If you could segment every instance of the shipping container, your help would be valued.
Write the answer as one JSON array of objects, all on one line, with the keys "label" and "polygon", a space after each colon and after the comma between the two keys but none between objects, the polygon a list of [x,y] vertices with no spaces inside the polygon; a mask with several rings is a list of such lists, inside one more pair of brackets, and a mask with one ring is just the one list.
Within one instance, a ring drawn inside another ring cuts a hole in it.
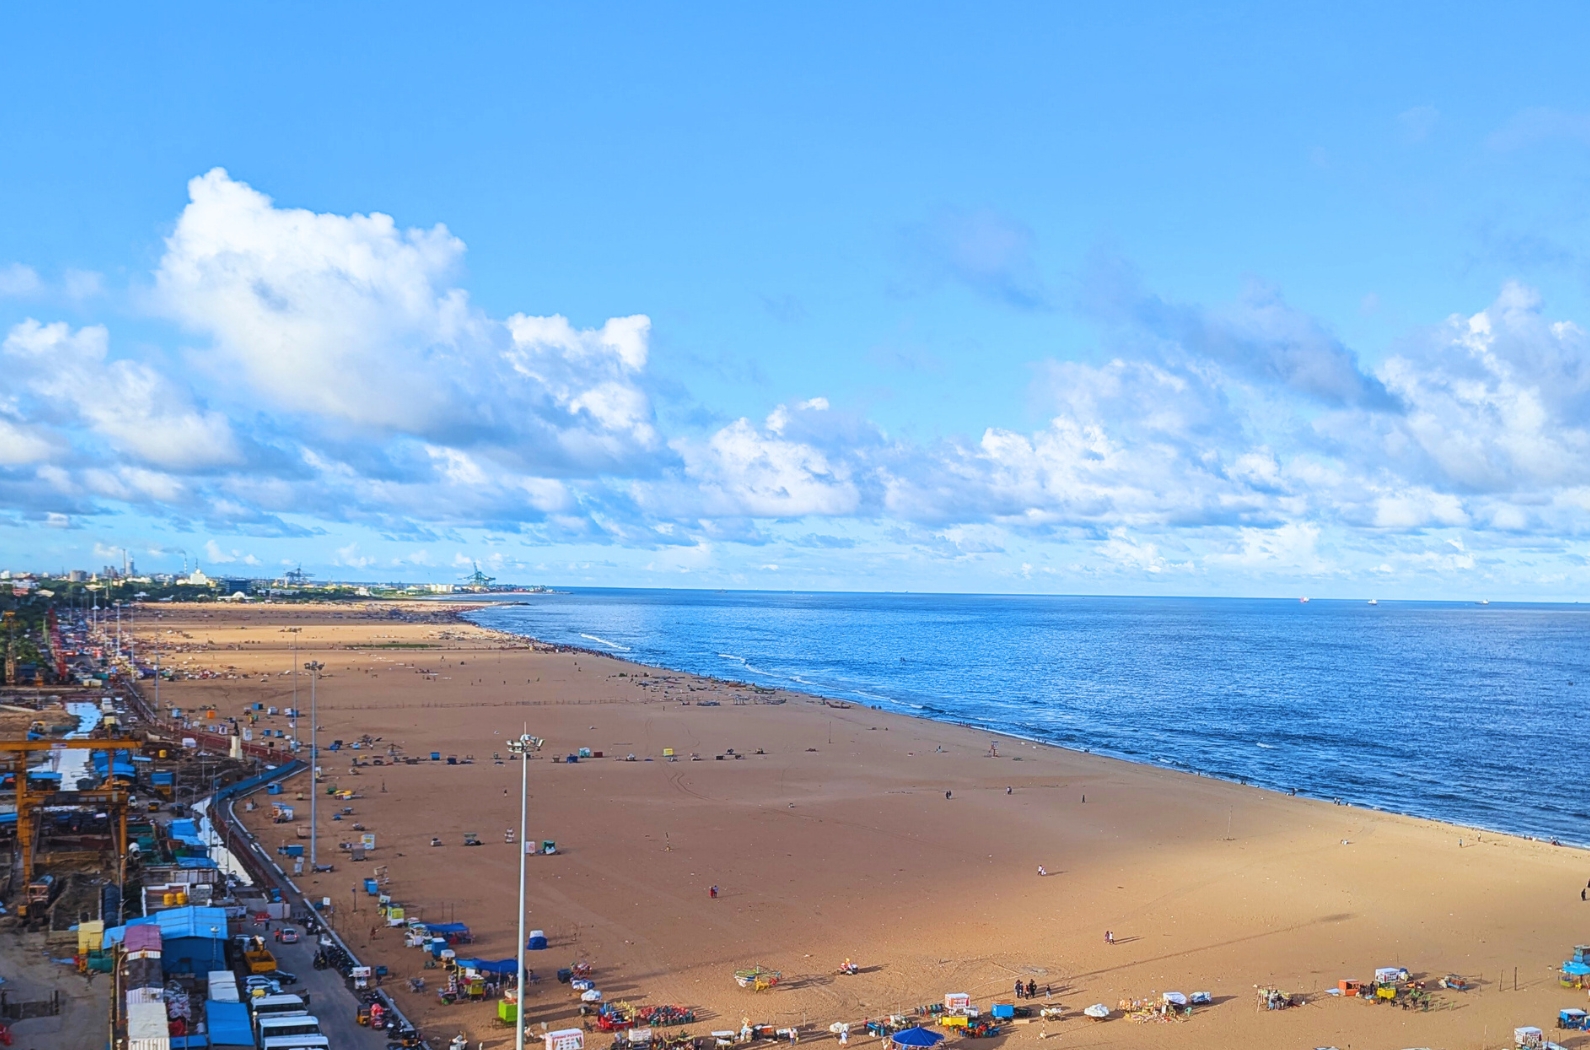
[{"label": "shipping container", "polygon": [[127,1050],[170,1050],[170,1040],[166,1010],[163,1003],[131,1003],[127,1009],[128,1033]]}]

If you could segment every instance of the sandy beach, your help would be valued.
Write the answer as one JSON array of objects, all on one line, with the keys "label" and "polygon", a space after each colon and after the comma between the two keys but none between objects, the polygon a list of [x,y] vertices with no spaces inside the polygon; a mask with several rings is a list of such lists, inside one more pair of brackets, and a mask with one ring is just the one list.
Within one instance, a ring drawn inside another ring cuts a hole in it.
[{"label": "sandy beach", "polygon": [[[1574,943],[1590,941],[1590,904],[1581,903],[1590,854],[1543,843],[1280,794],[871,710],[648,669],[590,653],[560,652],[462,623],[442,604],[364,605],[144,605],[138,617],[139,651],[158,646],[162,666],[214,675],[161,684],[162,704],[245,719],[249,704],[291,705],[291,628],[297,628],[298,658],[326,664],[318,690],[320,742],[380,737],[376,751],[322,753],[326,780],[361,793],[344,822],[320,806],[320,857],[337,868],[300,884],[334,901],[337,926],[363,956],[392,970],[388,986],[428,1034],[511,1046],[491,1003],[449,1006],[403,989],[403,977],[437,976],[394,930],[377,929],[374,901],[356,887],[381,864],[394,897],[428,920],[467,922],[477,938],[463,953],[498,959],[513,953],[518,850],[503,841],[518,815],[519,764],[492,760],[525,725],[547,744],[528,769],[532,836],[557,841],[558,855],[530,859],[530,924],[548,932],[552,948],[529,958],[543,978],[526,1005],[531,1023],[561,1027],[576,1015],[574,997],[551,974],[576,959],[588,959],[607,998],[694,1006],[698,1032],[753,1023],[804,1023],[826,1040],[828,1024],[890,1014],[966,991],[985,1004],[1028,978],[1067,1008],[1064,1020],[1016,1026],[992,1043],[1054,1040],[1067,1047],[1503,1047],[1517,1024],[1550,1028],[1560,1007],[1587,1005],[1585,992],[1559,989],[1554,973]],[[1377,966],[1401,966],[1431,982],[1431,1009],[1407,1010],[1325,995],[1342,978],[1369,980]],[[1215,1002],[1182,1022],[1087,1021],[1080,1008],[1171,991],[1209,991]],[[755,994],[734,985],[733,970],[758,964],[783,972],[778,988]],[[336,844],[355,838],[354,820],[378,835],[373,859],[355,866]],[[1307,1005],[1279,1012],[1256,1009],[1257,985],[1307,996]],[[351,769],[351,755],[384,755],[390,743],[423,762]],[[291,835],[261,808],[248,816],[267,849]],[[1466,974],[1477,987],[1464,993],[1433,988],[1444,973]],[[571,765],[558,759],[584,746],[605,756]],[[299,707],[309,708],[309,677],[299,676]],[[432,750],[473,763],[430,762]],[[847,957],[863,972],[835,975]],[[255,728],[288,728],[279,714]]]}]

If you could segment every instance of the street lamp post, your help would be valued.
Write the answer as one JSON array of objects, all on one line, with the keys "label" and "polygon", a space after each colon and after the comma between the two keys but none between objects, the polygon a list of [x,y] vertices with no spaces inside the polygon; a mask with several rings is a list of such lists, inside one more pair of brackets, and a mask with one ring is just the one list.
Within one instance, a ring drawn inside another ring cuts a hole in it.
[{"label": "street lamp post", "polygon": [[298,708],[298,662],[296,658],[296,641],[301,628],[296,627],[286,629],[291,635],[292,654],[293,690],[293,702],[292,709],[294,713],[290,723],[293,732],[292,749],[295,753],[298,749],[297,724],[299,719]]},{"label": "street lamp post", "polygon": [[518,838],[520,854],[519,871],[517,962],[515,1024],[515,1050],[524,1050],[524,998],[526,934],[525,928],[526,860],[529,845],[526,836],[527,812],[527,776],[529,752],[542,742],[524,731],[519,739],[507,742],[510,752],[517,755],[521,763],[521,806]]},{"label": "street lamp post", "polygon": [[317,804],[319,792],[317,783],[318,765],[316,689],[319,671],[325,666],[321,661],[309,661],[302,666],[311,673],[311,819],[310,866],[312,875],[317,869]]}]

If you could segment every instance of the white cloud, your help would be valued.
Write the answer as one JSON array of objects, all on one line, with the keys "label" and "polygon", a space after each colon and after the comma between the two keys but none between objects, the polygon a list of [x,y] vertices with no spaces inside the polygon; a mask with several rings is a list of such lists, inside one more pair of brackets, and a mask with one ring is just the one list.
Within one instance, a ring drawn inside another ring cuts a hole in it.
[{"label": "white cloud", "polygon": [[[209,529],[305,536],[331,524],[360,525],[414,553],[380,560],[431,565],[422,544],[467,543],[463,529],[540,545],[642,546],[659,572],[780,564],[789,575],[808,549],[848,551],[856,542],[808,543],[776,561],[743,553],[818,527],[778,525],[780,519],[851,518],[842,532],[891,538],[901,557],[1045,577],[1060,546],[1084,573],[1220,572],[1256,578],[1359,572],[1458,573],[1513,557],[1547,559],[1590,529],[1590,340],[1577,323],[1548,317],[1537,293],[1510,283],[1490,305],[1409,334],[1371,371],[1331,328],[1257,281],[1216,307],[1173,302],[1148,292],[1128,269],[1104,260],[1085,279],[1079,299],[1105,333],[1083,360],[1040,364],[1032,388],[1042,423],[1002,422],[925,443],[898,438],[825,396],[791,396],[758,421],[697,406],[672,418],[717,420],[664,432],[649,395],[652,321],[640,314],[583,326],[562,315],[490,317],[457,284],[465,246],[443,226],[408,230],[386,215],[336,215],[282,207],[218,169],[194,180],[156,272],[152,306],[199,336],[179,373],[163,351],[121,346],[103,326],[23,321],[0,344],[9,382],[0,393],[0,486],[18,518],[76,520],[124,504],[181,514]],[[1048,306],[1025,232],[1014,222],[961,214],[922,234],[934,273],[1018,305]],[[0,270],[0,294],[29,295],[51,290],[21,264]],[[339,564],[365,569],[376,560],[339,536]],[[1469,549],[1429,548],[1430,536],[1484,536]],[[61,289],[93,295],[98,275],[66,275]],[[509,572],[518,562],[496,550],[481,564]],[[859,561],[889,547],[870,542],[864,551],[827,557]],[[212,542],[217,557],[247,563],[250,556]]]},{"label": "white cloud", "polygon": [[1329,567],[1316,551],[1321,532],[1319,526],[1306,522],[1289,522],[1271,529],[1245,528],[1238,530],[1240,550],[1210,555],[1206,560],[1209,564],[1247,569],[1285,570],[1311,574],[1323,574]]},{"label": "white cloud", "polygon": [[716,432],[704,444],[680,441],[675,446],[684,459],[686,474],[699,484],[706,512],[715,515],[745,515],[770,518],[850,514],[858,508],[861,499],[847,464],[832,462],[823,452],[809,444],[785,439],[779,435],[788,421],[788,411],[781,406],[769,419],[768,430],[760,430],[743,417]]},{"label": "white cloud", "polygon": [[212,374],[235,374],[280,415],[296,413],[338,426],[350,425],[384,435],[408,435],[457,449],[491,448],[504,466],[618,465],[627,456],[659,447],[650,402],[637,381],[646,363],[650,322],[643,316],[615,318],[596,329],[578,329],[562,317],[514,316],[504,323],[486,316],[451,281],[461,266],[465,245],[445,228],[403,229],[383,213],[343,216],[275,206],[270,198],[216,169],[189,182],[190,202],[179,218],[156,274],[156,302],[167,314],[212,340]]},{"label": "white cloud", "polygon": [[43,283],[33,268],[20,263],[13,263],[0,268],[0,296],[25,297],[37,295],[43,290]]},{"label": "white cloud", "polygon": [[40,462],[50,458],[57,452],[57,444],[37,428],[0,418],[0,467],[12,467]]},{"label": "white cloud", "polygon": [[1122,567],[1154,574],[1162,573],[1167,567],[1167,561],[1160,553],[1157,545],[1151,542],[1138,541],[1129,536],[1124,528],[1110,530],[1108,539],[1098,547],[1104,559]]},{"label": "white cloud", "polygon": [[357,542],[338,548],[335,553],[334,564],[359,569],[367,568],[377,563],[377,558],[362,554]]},{"label": "white cloud", "polygon": [[63,321],[45,325],[30,319],[12,327],[0,349],[23,388],[40,403],[41,415],[65,422],[78,421],[136,459],[161,468],[192,469],[236,463],[240,456],[229,425],[223,415],[194,408],[186,394],[149,366],[137,361],[108,359],[109,331],[96,324],[73,331]]}]

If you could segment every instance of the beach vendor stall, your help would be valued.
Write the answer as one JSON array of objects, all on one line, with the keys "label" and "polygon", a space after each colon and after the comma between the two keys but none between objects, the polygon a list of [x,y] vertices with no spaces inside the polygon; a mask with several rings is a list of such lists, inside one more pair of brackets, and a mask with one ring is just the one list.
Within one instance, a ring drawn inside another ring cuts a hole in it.
[{"label": "beach vendor stall", "polygon": [[889,1038],[894,1046],[911,1050],[924,1050],[935,1046],[944,1039],[943,1035],[928,1029],[917,1026],[893,1033]]},{"label": "beach vendor stall", "polygon": [[544,1050],[584,1050],[584,1032],[579,1029],[564,1029],[549,1032],[544,1036],[545,1045]]},{"label": "beach vendor stall", "polygon": [[472,940],[471,932],[466,924],[453,922],[454,923],[433,923],[425,924],[426,930],[433,938],[440,937],[450,944],[467,943]]}]

